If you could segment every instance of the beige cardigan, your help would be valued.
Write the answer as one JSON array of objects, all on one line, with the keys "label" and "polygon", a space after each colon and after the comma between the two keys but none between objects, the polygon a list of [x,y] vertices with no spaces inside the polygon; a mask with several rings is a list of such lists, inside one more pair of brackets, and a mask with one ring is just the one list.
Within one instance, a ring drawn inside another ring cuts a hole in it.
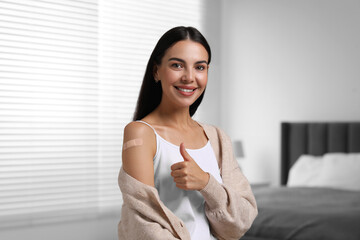
[{"label": "beige cardigan", "polygon": [[[257,214],[257,209],[256,202],[248,182],[239,167],[237,162],[234,158],[232,150],[232,143],[229,137],[220,129],[210,125],[201,124],[214,150],[217,159],[219,163],[223,184],[220,184],[211,174],[208,184],[200,192],[203,196],[205,200],[205,212],[210,224],[212,234],[218,239],[234,240],[238,240],[250,227]],[[156,188],[144,184],[128,175],[121,167],[119,175],[119,184],[123,197],[123,203],[121,215],[121,220],[118,226],[118,234],[119,240],[131,240],[136,239],[153,240],[166,240],[177,239],[190,240],[190,235],[183,222],[176,216],[161,202]]]}]

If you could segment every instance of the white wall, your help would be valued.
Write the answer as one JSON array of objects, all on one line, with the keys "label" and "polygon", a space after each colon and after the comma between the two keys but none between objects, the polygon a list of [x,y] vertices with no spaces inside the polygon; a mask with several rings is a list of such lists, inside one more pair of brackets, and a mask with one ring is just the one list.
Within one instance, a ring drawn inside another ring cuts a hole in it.
[{"label": "white wall", "polygon": [[205,25],[204,30],[202,33],[207,40],[211,48],[212,56],[209,71],[208,82],[205,94],[202,103],[194,116],[196,120],[207,123],[212,124],[217,126],[220,125],[220,117],[218,109],[220,109],[220,93],[219,88],[221,84],[221,34],[219,34],[221,30],[221,9],[222,5],[220,0],[207,0],[207,11],[205,17]]},{"label": "white wall", "polygon": [[246,159],[241,163],[245,173],[251,182],[269,181],[273,184],[278,184],[280,180],[280,121],[337,121],[360,120],[360,2],[348,0],[318,0],[312,1],[296,0],[292,1],[278,0],[228,0],[222,2],[221,89],[220,124],[233,139],[243,140]]}]

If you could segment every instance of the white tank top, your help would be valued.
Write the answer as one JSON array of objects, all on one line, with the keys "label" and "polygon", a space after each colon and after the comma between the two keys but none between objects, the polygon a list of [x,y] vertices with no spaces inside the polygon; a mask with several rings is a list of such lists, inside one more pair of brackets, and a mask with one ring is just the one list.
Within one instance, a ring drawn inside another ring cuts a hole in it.
[{"label": "white tank top", "polygon": [[[205,214],[205,202],[203,197],[199,191],[188,191],[177,188],[170,173],[171,173],[171,165],[184,160],[180,153],[179,146],[172,144],[161,137],[152,126],[147,123],[142,121],[137,121],[143,123],[152,128],[156,136],[157,148],[154,158],[154,178],[155,186],[158,191],[161,201],[178,217],[184,222],[191,236],[191,239],[198,240],[208,240],[216,239],[211,235],[209,224]],[[185,149],[196,162],[202,170],[209,173],[220,183],[222,182],[218,165],[214,152],[209,141],[208,141],[206,145],[199,149]]]}]

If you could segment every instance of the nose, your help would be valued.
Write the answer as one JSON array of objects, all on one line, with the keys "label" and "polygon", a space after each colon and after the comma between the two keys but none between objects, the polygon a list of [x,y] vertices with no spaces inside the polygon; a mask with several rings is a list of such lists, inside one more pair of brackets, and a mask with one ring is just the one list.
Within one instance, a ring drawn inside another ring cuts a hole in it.
[{"label": "nose", "polygon": [[195,74],[194,74],[192,69],[186,69],[184,72],[184,73],[181,80],[184,82],[193,82],[195,77]]}]

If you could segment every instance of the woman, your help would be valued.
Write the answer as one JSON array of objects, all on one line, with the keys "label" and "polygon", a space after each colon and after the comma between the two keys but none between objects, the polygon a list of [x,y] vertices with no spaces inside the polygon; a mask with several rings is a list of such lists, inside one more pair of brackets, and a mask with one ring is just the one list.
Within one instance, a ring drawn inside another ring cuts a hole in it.
[{"label": "woman", "polygon": [[124,201],[121,220],[119,224],[119,239],[239,239],[250,226],[257,213],[256,203],[248,182],[241,172],[233,156],[230,139],[219,129],[209,125],[197,123],[192,118],[202,100],[207,83],[211,52],[208,43],[197,29],[190,27],[177,27],[168,31],[161,37],[149,59],[139,96],[134,120],[125,127],[122,159],[123,163],[119,176],[119,182]]}]

